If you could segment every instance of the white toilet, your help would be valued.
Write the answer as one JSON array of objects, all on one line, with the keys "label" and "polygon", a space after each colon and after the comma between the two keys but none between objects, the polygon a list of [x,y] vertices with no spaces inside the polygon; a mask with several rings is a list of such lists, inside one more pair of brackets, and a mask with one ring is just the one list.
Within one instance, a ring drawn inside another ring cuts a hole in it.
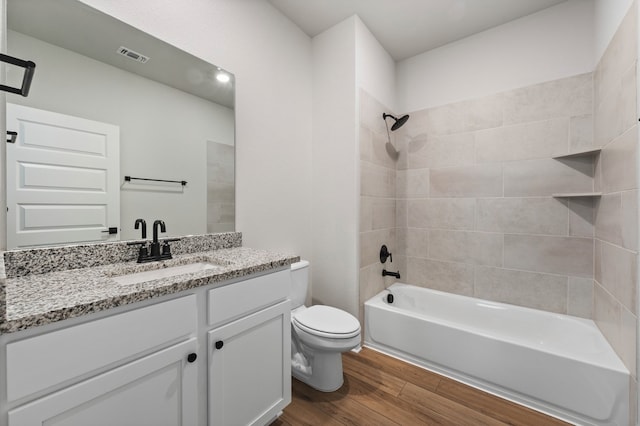
[{"label": "white toilet", "polygon": [[303,260],[291,265],[292,277],[290,296],[292,305],[291,320],[292,344],[292,375],[315,389],[326,392],[331,392],[340,388],[343,383],[343,373],[341,353],[353,349],[361,343],[361,330],[359,322],[354,316],[342,310],[328,306],[316,305],[309,307],[303,306],[308,292],[309,262]]}]

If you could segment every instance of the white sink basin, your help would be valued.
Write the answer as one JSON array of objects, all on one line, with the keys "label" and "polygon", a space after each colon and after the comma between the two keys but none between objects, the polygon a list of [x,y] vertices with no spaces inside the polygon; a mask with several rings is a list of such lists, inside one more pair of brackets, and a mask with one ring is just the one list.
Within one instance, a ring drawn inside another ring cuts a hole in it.
[{"label": "white sink basin", "polygon": [[203,262],[198,262],[189,264],[165,268],[158,269],[112,277],[112,280],[122,285],[129,285],[171,277],[191,273],[220,268],[220,266],[214,264]]}]

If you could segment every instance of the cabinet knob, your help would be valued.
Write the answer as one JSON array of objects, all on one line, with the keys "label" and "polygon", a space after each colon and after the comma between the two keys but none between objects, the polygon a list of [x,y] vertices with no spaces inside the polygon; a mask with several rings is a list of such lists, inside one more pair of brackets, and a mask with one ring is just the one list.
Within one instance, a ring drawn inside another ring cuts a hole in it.
[{"label": "cabinet knob", "polygon": [[215,342],[215,347],[216,349],[220,349],[222,348],[224,344],[223,341],[220,340]]},{"label": "cabinet knob", "polygon": [[187,360],[189,363],[193,363],[197,358],[197,354],[195,353],[190,353],[187,358]]}]

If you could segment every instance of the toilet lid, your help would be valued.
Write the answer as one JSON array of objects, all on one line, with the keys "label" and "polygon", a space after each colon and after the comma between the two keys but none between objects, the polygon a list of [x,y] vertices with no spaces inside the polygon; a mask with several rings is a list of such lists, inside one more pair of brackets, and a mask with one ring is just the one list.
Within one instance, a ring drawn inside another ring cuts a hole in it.
[{"label": "toilet lid", "polygon": [[307,332],[317,335],[336,338],[349,338],[358,335],[360,331],[360,325],[357,319],[349,313],[333,307],[321,305],[314,305],[296,314],[293,319],[295,324]]}]

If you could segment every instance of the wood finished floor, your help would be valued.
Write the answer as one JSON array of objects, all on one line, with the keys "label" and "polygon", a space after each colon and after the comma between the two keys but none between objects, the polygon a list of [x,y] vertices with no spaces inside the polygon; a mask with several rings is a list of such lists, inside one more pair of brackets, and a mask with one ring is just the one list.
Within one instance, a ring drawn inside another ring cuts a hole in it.
[{"label": "wood finished floor", "polygon": [[341,389],[333,393],[325,393],[317,391],[293,378],[292,402],[284,411],[283,415],[272,424],[277,426],[318,425],[364,425],[368,426],[383,425],[525,425],[537,426],[546,425],[567,425],[561,421],[454,381],[370,349],[365,348],[358,354],[350,352],[343,354],[343,363],[345,382]]}]

